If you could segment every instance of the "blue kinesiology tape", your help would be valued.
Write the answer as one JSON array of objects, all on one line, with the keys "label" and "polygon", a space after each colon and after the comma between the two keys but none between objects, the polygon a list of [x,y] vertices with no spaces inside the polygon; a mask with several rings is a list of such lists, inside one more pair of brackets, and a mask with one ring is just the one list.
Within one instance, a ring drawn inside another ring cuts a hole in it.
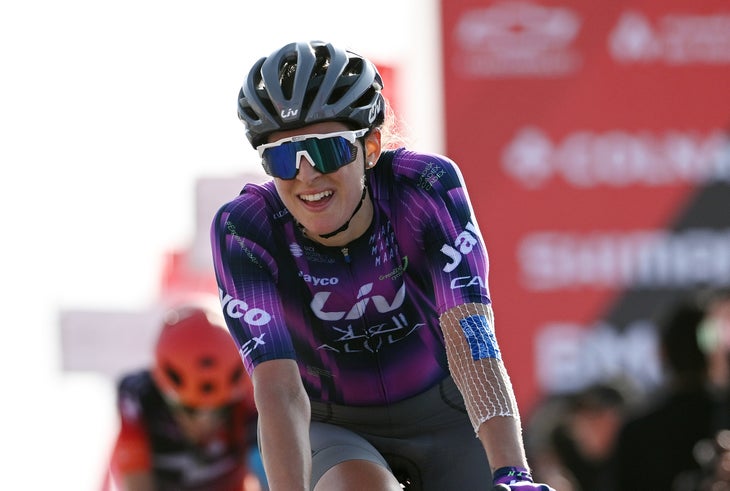
[{"label": "blue kinesiology tape", "polygon": [[489,358],[493,358],[501,360],[501,355],[494,331],[487,319],[484,315],[473,315],[459,320],[463,332],[470,348],[473,360]]}]

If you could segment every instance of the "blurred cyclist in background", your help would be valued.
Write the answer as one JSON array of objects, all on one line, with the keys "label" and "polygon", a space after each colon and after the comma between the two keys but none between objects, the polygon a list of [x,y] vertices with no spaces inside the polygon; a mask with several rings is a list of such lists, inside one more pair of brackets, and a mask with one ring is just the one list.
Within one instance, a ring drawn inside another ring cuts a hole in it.
[{"label": "blurred cyclist in background", "polygon": [[262,489],[261,482],[249,468],[249,453],[255,446],[256,413],[250,380],[245,371],[236,347],[227,331],[219,310],[198,302],[174,308],[167,313],[155,346],[153,366],[149,369],[125,375],[118,386],[118,403],[120,426],[110,465],[113,488],[125,491],[256,491]]},{"label": "blurred cyclist in background", "polygon": [[238,113],[271,181],[261,185],[247,184],[239,196],[219,209],[212,226],[212,245],[216,274],[226,320],[252,376],[259,415],[261,452],[272,491],[332,490],[401,491],[400,481],[413,491],[472,491],[491,488],[518,491],[549,490],[549,486],[533,483],[525,456],[518,408],[497,341],[488,282],[487,252],[458,166],[447,157],[390,146],[382,79],[373,62],[339,46],[320,42],[301,42],[286,45],[253,65],[238,97]]}]

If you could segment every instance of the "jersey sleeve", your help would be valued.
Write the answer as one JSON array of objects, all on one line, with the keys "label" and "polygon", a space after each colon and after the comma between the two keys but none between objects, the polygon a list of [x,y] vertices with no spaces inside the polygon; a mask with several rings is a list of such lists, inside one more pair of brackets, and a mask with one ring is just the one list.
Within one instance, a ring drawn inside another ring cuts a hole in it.
[{"label": "jersey sleeve", "polygon": [[249,375],[256,365],[267,360],[282,358],[295,358],[295,352],[285,321],[284,309],[277,287],[278,277],[277,246],[273,233],[272,221],[276,220],[277,210],[272,204],[272,192],[260,186],[248,184],[240,196],[222,207],[215,216],[211,228],[211,243],[214,267],[223,312],[229,329],[240,351]]},{"label": "jersey sleeve", "polygon": [[403,199],[412,202],[407,208],[412,216],[408,222],[418,224],[418,230],[425,252],[439,315],[453,307],[466,303],[490,303],[488,280],[489,264],[487,250],[476,220],[463,177],[457,165],[445,156],[405,152],[396,160],[398,167],[395,172],[401,173],[410,185],[401,187],[409,191],[400,193]]}]

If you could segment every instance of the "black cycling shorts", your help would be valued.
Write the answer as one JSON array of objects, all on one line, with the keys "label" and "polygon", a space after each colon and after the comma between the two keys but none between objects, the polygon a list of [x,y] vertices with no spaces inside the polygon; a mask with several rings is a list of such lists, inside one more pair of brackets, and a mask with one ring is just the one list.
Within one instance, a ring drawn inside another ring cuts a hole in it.
[{"label": "black cycling shorts", "polygon": [[342,406],[313,402],[310,434],[312,449],[312,489],[328,469],[346,460],[363,459],[388,467],[402,483],[410,483],[406,489],[410,491],[438,491],[487,489],[491,481],[491,474],[485,451],[480,441],[475,435],[464,406],[463,398],[452,380],[449,376],[437,386],[419,395],[389,406],[363,407]]}]

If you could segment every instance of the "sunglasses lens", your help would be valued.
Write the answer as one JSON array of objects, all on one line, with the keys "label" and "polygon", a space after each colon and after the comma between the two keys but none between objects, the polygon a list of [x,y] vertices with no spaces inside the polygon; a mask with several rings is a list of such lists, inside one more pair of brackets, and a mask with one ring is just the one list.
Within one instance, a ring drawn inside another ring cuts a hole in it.
[{"label": "sunglasses lens", "polygon": [[322,173],[328,173],[333,172],[354,160],[356,148],[343,137],[337,137],[319,140],[313,139],[303,142],[306,144],[308,152],[315,164],[315,168]]},{"label": "sunglasses lens", "polygon": [[291,179],[295,177],[297,172],[297,165],[296,156],[299,150],[298,147],[301,142],[289,142],[278,146],[266,149],[262,156],[262,161],[265,172],[269,175],[283,179]]},{"label": "sunglasses lens", "polygon": [[344,137],[339,136],[328,138],[310,138],[302,141],[286,142],[276,146],[265,149],[262,156],[263,167],[267,174],[283,179],[293,179],[296,175],[298,170],[297,165],[302,153],[306,153],[313,162],[315,169],[322,173],[328,173],[336,171],[341,167],[354,161],[357,148]]}]

